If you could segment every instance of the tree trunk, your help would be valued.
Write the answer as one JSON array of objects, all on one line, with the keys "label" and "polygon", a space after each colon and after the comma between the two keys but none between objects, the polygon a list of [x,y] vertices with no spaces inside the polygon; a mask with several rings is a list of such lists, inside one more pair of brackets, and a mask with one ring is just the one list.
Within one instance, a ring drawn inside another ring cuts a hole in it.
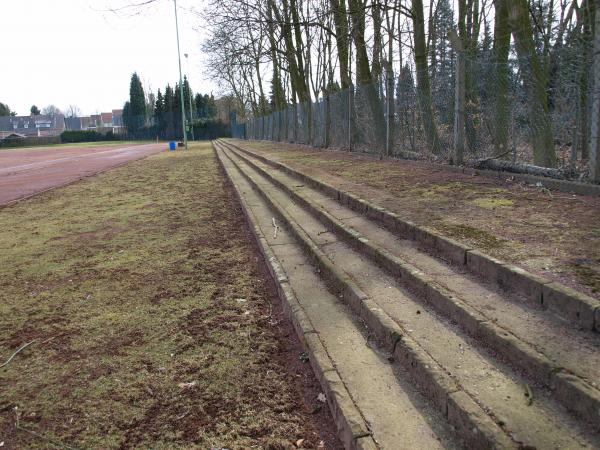
[{"label": "tree trunk", "polygon": [[339,62],[339,67],[341,86],[342,89],[348,89],[350,86],[349,67],[348,63],[349,55],[349,42],[348,21],[346,13],[346,9],[345,0],[330,0],[335,28],[337,51]]},{"label": "tree trunk", "polygon": [[531,127],[534,162],[537,166],[556,167],[556,156],[550,119],[548,112],[547,94],[545,89],[547,80],[536,53],[527,0],[511,0],[508,9],[509,22],[515,42],[515,46],[523,75],[523,80],[526,90],[528,99],[529,117]]},{"label": "tree trunk", "polygon": [[435,155],[441,153],[441,146],[433,113],[431,97],[430,81],[429,76],[427,58],[423,6],[422,0],[412,0],[412,14],[414,34],[414,54],[417,76],[417,92],[419,105],[428,146]]},{"label": "tree trunk", "polygon": [[383,113],[378,93],[378,86],[373,79],[370,68],[365,39],[365,12],[366,4],[361,0],[349,0],[350,14],[353,30],[352,32],[354,39],[356,51],[356,73],[358,89],[362,96],[366,99],[373,123],[372,125],[375,129],[375,141],[376,151],[380,152],[384,145],[385,131],[385,125]]},{"label": "tree trunk", "polygon": [[508,58],[510,47],[510,31],[508,23],[508,15],[507,0],[494,0],[495,16],[493,50],[495,69],[495,77],[492,81],[489,92],[494,93],[494,134],[493,138],[494,146],[494,155],[498,157],[506,154],[508,150],[508,131],[510,114],[508,94],[509,74]]},{"label": "tree trunk", "polygon": [[594,6],[595,10],[595,22],[593,56],[593,83],[592,104],[589,165],[591,182],[600,183],[600,2],[596,2]]},{"label": "tree trunk", "polygon": [[458,0],[458,30],[464,51],[463,58],[463,62],[465,66],[465,105],[464,116],[466,133],[465,134],[468,147],[473,153],[477,148],[477,138],[475,120],[477,113],[477,96],[474,75],[474,63],[476,58],[477,40],[479,27],[478,10],[478,2],[471,0],[466,4],[466,0]]},{"label": "tree trunk", "polygon": [[268,36],[270,47],[270,51],[273,67],[272,87],[273,95],[274,109],[279,110],[283,108],[285,104],[285,98],[283,88],[281,81],[281,76],[279,64],[279,59],[277,53],[277,41],[275,37],[273,22],[273,4],[274,0],[268,0],[267,9],[267,16],[268,22],[267,26],[268,30]]}]

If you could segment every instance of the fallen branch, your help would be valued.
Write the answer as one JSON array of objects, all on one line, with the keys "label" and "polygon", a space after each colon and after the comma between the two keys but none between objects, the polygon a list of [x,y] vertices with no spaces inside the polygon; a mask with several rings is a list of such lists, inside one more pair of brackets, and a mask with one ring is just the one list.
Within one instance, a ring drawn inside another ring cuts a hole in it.
[{"label": "fallen branch", "polygon": [[2,368],[8,365],[16,355],[35,342],[35,340],[33,340],[23,345],[11,355],[8,359],[4,364],[0,365],[0,368]]},{"label": "fallen branch", "polygon": [[502,158],[502,157],[506,156],[512,152],[512,149],[501,154],[478,160],[477,163],[478,164],[482,164],[488,161]]},{"label": "fallen branch", "polygon": [[563,180],[567,178],[565,172],[559,169],[542,167],[529,164],[517,163],[496,159],[497,157],[478,160],[474,162],[474,168],[495,170],[539,176]]}]

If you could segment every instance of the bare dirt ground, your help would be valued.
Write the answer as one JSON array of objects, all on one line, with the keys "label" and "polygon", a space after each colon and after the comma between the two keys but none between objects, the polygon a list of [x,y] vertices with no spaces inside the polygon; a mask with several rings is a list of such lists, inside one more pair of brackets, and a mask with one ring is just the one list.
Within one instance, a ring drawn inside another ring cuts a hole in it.
[{"label": "bare dirt ground", "polygon": [[117,145],[111,144],[99,144],[91,146],[84,144],[77,146],[59,146],[4,150],[0,151],[0,205],[22,198],[53,187],[62,185],[121,164],[153,154],[166,149],[166,143],[138,145],[134,143],[121,143]]},{"label": "bare dirt ground", "polygon": [[564,283],[600,299],[600,198],[552,192],[511,180],[509,174],[502,180],[467,175],[424,167],[408,161],[387,160],[381,161],[370,157],[339,151],[315,149],[307,146],[261,141],[232,141],[285,163],[315,177],[377,203],[418,224],[425,225],[466,244],[473,245],[491,255],[518,265],[530,271]]},{"label": "bare dirt ground", "polygon": [[32,448],[219,448],[240,449],[341,448],[327,407],[318,401],[319,388],[290,323],[285,320],[274,287],[209,144],[199,144],[189,151],[165,152],[0,209],[0,366],[25,343],[34,342],[0,370],[0,440],[3,449]]}]

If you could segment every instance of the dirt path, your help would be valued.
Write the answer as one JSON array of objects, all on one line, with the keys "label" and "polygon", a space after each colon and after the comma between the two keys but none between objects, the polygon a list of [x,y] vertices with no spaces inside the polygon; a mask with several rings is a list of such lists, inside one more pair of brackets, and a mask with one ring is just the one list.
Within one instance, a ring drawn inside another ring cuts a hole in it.
[{"label": "dirt path", "polygon": [[72,147],[55,147],[28,149],[5,150],[0,153],[0,205],[6,204],[18,199],[55,187],[133,160],[157,153],[166,148],[165,144],[157,144],[133,145],[128,142],[117,146],[113,144],[107,145]]},{"label": "dirt path", "polygon": [[293,329],[281,310],[275,287],[264,268],[236,203],[208,143],[185,152],[164,152],[4,208],[0,212],[0,233],[0,365],[25,343],[34,342],[0,370],[0,440],[3,449],[41,448],[251,448],[290,449],[302,438],[304,448],[340,448],[328,409],[318,400],[320,390]]},{"label": "dirt path", "polygon": [[600,299],[600,198],[549,191],[513,181],[508,174],[505,181],[479,176],[474,176],[419,166],[407,161],[390,160],[384,161],[340,151],[314,149],[308,146],[260,141],[236,141],[241,145],[302,171],[307,174],[380,205],[415,223],[429,227],[444,235],[498,258],[520,266],[529,271],[560,282]]}]

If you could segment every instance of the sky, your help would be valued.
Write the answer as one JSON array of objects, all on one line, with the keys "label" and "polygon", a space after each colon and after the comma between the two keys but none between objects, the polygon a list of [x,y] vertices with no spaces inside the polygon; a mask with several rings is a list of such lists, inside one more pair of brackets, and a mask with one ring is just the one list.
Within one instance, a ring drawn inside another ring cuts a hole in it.
[{"label": "sky", "polygon": [[[0,100],[20,115],[27,115],[34,104],[40,109],[52,103],[64,111],[70,105],[77,105],[84,116],[121,108],[128,97],[130,76],[135,71],[140,75],[145,89],[150,88],[155,92],[169,83],[173,85],[179,78],[173,0],[155,0],[151,5],[110,11],[132,4],[140,3],[145,0],[0,0],[0,53],[2,60],[0,71]],[[196,92],[217,94],[220,89],[203,74],[202,56],[200,49],[202,37],[202,19],[193,11],[203,4],[201,0],[177,0],[182,66],[183,74],[189,74],[192,89]],[[183,53],[189,53],[188,64]]]}]

